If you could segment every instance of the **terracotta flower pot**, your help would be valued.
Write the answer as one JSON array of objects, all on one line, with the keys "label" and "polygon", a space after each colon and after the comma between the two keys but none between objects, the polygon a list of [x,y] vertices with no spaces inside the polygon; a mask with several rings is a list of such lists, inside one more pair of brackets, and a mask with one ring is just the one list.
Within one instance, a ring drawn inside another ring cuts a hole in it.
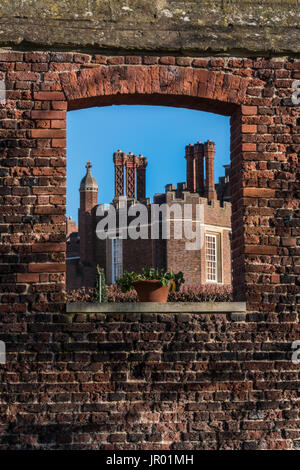
[{"label": "terracotta flower pot", "polygon": [[134,287],[137,292],[138,296],[140,302],[167,302],[168,295],[172,284],[171,282],[169,286],[161,286],[160,281],[156,280],[143,280],[139,281],[132,282]]}]

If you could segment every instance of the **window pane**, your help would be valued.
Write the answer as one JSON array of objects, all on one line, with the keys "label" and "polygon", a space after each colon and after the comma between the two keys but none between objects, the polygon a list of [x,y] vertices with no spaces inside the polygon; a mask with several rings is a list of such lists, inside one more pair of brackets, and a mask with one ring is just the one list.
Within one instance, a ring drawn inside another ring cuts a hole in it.
[{"label": "window pane", "polygon": [[210,281],[217,282],[217,244],[216,235],[208,235],[207,233],[206,238],[206,277],[207,281]]},{"label": "window pane", "polygon": [[122,275],[122,239],[121,239],[115,238],[117,239],[112,239],[112,283],[115,283],[118,278]]}]

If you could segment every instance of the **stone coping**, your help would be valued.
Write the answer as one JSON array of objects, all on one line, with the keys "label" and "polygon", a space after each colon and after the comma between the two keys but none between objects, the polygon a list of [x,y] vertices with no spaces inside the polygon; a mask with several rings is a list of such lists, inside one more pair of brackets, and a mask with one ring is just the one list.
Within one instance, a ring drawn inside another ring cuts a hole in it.
[{"label": "stone coping", "polygon": [[246,302],[169,302],[165,303],[147,302],[107,303],[79,303],[74,302],[66,304],[66,312],[69,313],[179,313],[203,313],[207,314],[224,313],[246,313]]},{"label": "stone coping", "polygon": [[199,54],[232,53],[236,55],[261,55],[269,52],[282,54],[299,53],[299,0],[223,0],[192,1],[170,0],[130,0],[123,2],[116,0],[46,0],[25,1],[21,0],[1,0],[0,5],[0,22],[1,28],[0,45],[7,47],[16,46],[35,50],[59,48],[63,50],[68,49],[94,50],[101,54],[106,51],[113,51],[136,54],[138,51],[161,52],[176,54]]}]

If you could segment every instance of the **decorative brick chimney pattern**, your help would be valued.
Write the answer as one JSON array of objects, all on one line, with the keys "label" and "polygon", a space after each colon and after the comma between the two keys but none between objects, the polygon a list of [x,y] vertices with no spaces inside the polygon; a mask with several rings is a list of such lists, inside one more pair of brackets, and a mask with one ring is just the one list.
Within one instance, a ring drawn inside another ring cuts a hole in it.
[{"label": "decorative brick chimney pattern", "polygon": [[126,162],[127,156],[123,151],[119,150],[113,154],[113,158],[115,169],[115,198],[117,198],[120,196],[124,196],[124,169]]},{"label": "decorative brick chimney pattern", "polygon": [[137,200],[141,201],[139,200],[145,199],[146,195],[146,176],[147,158],[142,155],[140,155],[138,160],[137,173]]},{"label": "decorative brick chimney pattern", "polygon": [[115,169],[115,198],[117,198],[124,195],[125,185],[124,186],[125,172],[126,167],[126,197],[140,200],[146,198],[146,176],[147,158],[142,155],[138,157],[131,152],[128,155],[120,150],[119,150],[113,154],[113,158]]},{"label": "decorative brick chimney pattern", "polygon": [[127,155],[126,164],[126,194],[127,198],[135,198],[136,178],[136,170],[138,162],[138,157],[131,152]]}]

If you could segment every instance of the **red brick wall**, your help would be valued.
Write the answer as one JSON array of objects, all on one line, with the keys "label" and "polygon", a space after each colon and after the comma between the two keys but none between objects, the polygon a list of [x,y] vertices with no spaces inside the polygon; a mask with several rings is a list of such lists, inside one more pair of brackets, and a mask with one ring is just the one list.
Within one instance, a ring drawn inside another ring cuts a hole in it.
[{"label": "red brick wall", "polygon": [[138,240],[132,240],[129,238],[124,240],[123,241],[123,269],[128,271],[132,271],[141,272],[143,267],[151,267],[155,266],[155,240],[147,239],[149,240],[136,239]]},{"label": "red brick wall", "polygon": [[204,272],[201,268],[201,260],[204,255],[203,250],[187,251],[185,245],[185,240],[183,239],[181,240],[171,239],[166,241],[166,268],[169,270],[174,270],[175,272],[182,271],[184,275],[186,285],[201,285],[203,282],[203,276]]},{"label": "red brick wall", "polygon": [[[80,255],[80,241],[78,235],[78,230],[75,221],[71,221],[72,226],[76,231],[71,233],[67,240],[66,247],[66,287],[68,290],[72,289],[76,289],[82,287],[84,282],[82,278],[82,266],[79,259]],[[67,231],[69,223],[67,219]]]},{"label": "red brick wall", "polygon": [[227,285],[232,283],[232,276],[231,247],[231,241],[232,233],[228,231],[224,231],[223,236],[221,241],[222,247],[222,255],[223,277],[223,283]]},{"label": "red brick wall", "polygon": [[[170,239],[165,241],[166,259],[166,268],[176,271],[182,271],[187,285],[202,285],[207,283],[206,276],[206,260],[205,237],[205,232],[219,232],[221,247],[221,259],[219,260],[221,273],[219,282],[223,284],[231,284],[231,257],[229,235],[231,231],[231,204],[225,202],[223,206],[217,201],[212,201],[208,202],[207,198],[198,196],[198,194],[186,192],[182,193],[182,197],[177,197],[175,192],[168,192],[166,198],[169,205],[178,204],[182,207],[182,214],[184,204],[189,204],[193,205],[193,218],[199,217],[196,214],[196,204],[202,204],[204,212],[204,217],[203,221],[205,225],[201,228],[203,240],[203,244],[201,248],[196,250],[187,250],[186,244],[191,242],[184,236],[184,225],[182,222],[182,235],[181,239],[174,239],[174,223],[171,222],[170,229]],[[193,232],[196,233],[196,224],[193,222]],[[174,215],[171,211],[171,219]]]},{"label": "red brick wall", "polygon": [[[300,74],[300,60],[283,58],[269,59],[250,58],[110,57],[78,53],[5,51],[0,53],[0,78],[6,80],[8,104],[1,106],[0,161],[1,298],[0,313],[2,331],[0,339],[7,342],[8,364],[1,367],[2,410],[1,444],[2,448],[94,447],[171,448],[297,448],[300,440],[298,402],[296,391],[299,387],[298,368],[290,362],[290,342],[299,338],[299,304],[295,301],[299,288],[299,179],[297,175],[299,151],[299,128],[295,124],[300,110],[291,103],[291,84]],[[166,321],[159,316],[146,326],[137,318],[131,316],[121,323],[109,316],[109,330],[91,320],[79,325],[80,315],[72,325],[64,323],[65,232],[66,110],[90,106],[122,103],[183,106],[231,115],[231,163],[234,285],[236,298],[246,297],[249,315],[234,323],[224,316],[214,318],[179,315]],[[128,330],[134,342],[134,348],[128,345]],[[132,384],[130,376],[141,377]]]},{"label": "red brick wall", "polygon": [[49,312],[31,314],[26,317],[26,331],[20,331],[24,323],[24,313],[0,314],[6,326],[5,340],[13,342],[9,347],[8,364],[2,373],[2,416],[0,449],[174,449],[297,449],[300,435],[298,402],[295,391],[298,387],[298,366],[291,364],[288,338],[292,337],[291,327],[293,315],[281,313],[279,324],[268,314],[146,314],[89,314],[61,315]]},{"label": "red brick wall", "polygon": [[84,286],[85,279],[83,279],[83,271],[82,266],[77,258],[73,260],[68,260],[66,264],[66,288],[69,290],[78,289]]}]

